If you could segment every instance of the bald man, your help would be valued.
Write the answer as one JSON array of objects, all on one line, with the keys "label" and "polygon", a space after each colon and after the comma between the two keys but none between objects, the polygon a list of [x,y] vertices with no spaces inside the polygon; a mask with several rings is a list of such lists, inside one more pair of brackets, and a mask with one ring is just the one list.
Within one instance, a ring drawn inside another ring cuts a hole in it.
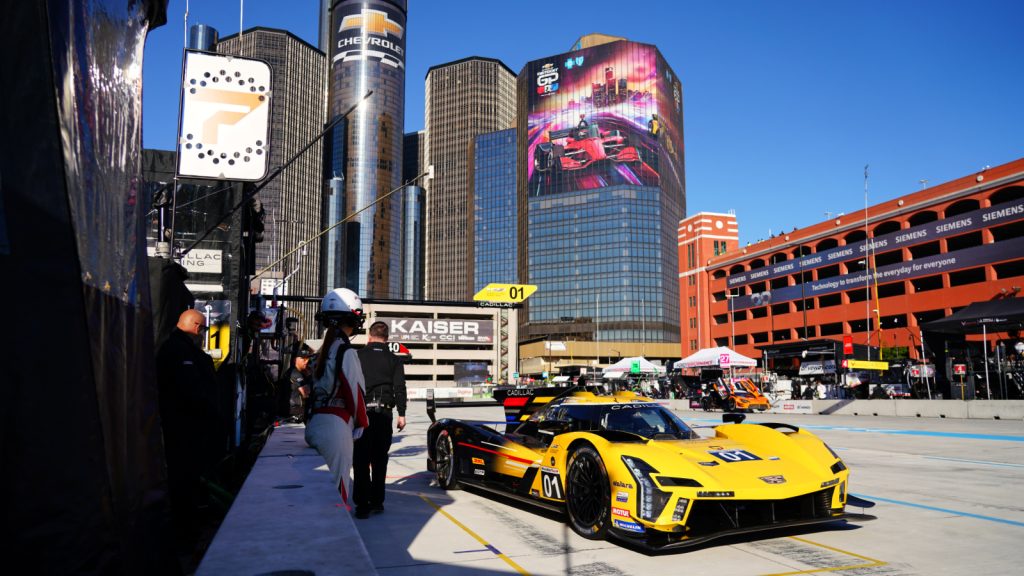
[{"label": "bald man", "polygon": [[190,309],[182,313],[174,330],[158,351],[156,361],[161,416],[173,521],[179,546],[183,549],[191,549],[197,536],[200,520],[198,509],[201,499],[200,476],[210,469],[220,453],[216,399],[216,375],[212,359],[201,349],[202,336],[206,329],[205,317],[198,311]]}]

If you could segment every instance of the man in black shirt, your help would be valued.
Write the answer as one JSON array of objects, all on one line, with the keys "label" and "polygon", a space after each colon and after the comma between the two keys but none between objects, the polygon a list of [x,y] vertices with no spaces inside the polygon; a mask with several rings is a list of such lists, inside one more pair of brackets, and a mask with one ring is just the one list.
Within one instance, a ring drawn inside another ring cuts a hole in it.
[{"label": "man in black shirt", "polygon": [[369,426],[355,443],[353,461],[353,474],[354,478],[353,497],[356,507],[356,518],[366,519],[370,512],[383,512],[383,506],[389,449],[392,441],[392,409],[398,408],[397,430],[402,431],[406,425],[405,413],[407,400],[403,362],[387,348],[389,329],[385,322],[375,322],[368,329],[368,344],[358,352],[366,388],[366,403]]}]

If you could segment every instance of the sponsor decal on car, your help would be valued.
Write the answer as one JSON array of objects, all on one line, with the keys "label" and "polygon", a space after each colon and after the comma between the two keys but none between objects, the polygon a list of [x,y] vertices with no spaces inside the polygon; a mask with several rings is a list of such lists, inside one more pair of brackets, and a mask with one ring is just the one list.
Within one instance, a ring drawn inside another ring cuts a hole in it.
[{"label": "sponsor decal on car", "polygon": [[786,480],[783,475],[771,475],[760,477],[760,479],[766,483],[771,484],[782,484],[786,482]]},{"label": "sponsor decal on car", "polygon": [[623,488],[632,489],[634,488],[632,484],[616,480],[613,483],[614,486]]},{"label": "sponsor decal on car", "polygon": [[530,491],[530,495],[534,497],[538,497],[540,493],[539,492],[538,490],[532,489]]},{"label": "sponsor decal on car", "polygon": [[616,494],[616,501],[621,502],[627,502],[629,497],[629,493],[622,491],[617,491]]},{"label": "sponsor decal on car", "polygon": [[543,466],[541,468],[543,472],[559,475],[559,470],[556,468]]},{"label": "sponsor decal on car", "polygon": [[639,533],[644,533],[644,527],[636,522],[625,521],[616,519],[613,519],[613,525],[617,528],[632,532]]},{"label": "sponsor decal on car", "polygon": [[477,475],[481,475],[481,476],[485,475],[485,470],[481,469],[474,469],[474,474]]},{"label": "sponsor decal on car", "polygon": [[483,459],[481,458],[473,457],[472,459],[472,463],[476,465],[484,465],[485,463]]},{"label": "sponsor decal on car", "polygon": [[704,466],[718,466],[720,462],[712,461],[703,461],[698,463],[701,465]]},{"label": "sponsor decal on car", "polygon": [[611,511],[613,515],[622,517],[627,518],[631,517],[629,510],[623,508],[613,507],[612,506]]}]

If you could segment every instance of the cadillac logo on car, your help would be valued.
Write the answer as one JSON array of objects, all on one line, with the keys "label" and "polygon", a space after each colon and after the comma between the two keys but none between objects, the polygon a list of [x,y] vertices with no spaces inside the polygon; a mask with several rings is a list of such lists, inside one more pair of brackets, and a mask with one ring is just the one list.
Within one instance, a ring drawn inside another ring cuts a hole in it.
[{"label": "cadillac logo on car", "polygon": [[782,484],[786,482],[786,479],[781,475],[772,475],[768,476],[760,477],[761,480],[769,484]]}]

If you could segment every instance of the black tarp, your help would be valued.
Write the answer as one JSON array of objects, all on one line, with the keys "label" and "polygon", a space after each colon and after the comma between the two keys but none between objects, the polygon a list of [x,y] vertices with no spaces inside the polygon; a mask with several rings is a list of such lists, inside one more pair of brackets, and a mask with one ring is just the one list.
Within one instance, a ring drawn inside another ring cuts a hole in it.
[{"label": "black tarp", "polygon": [[0,499],[3,564],[38,574],[127,573],[163,573],[177,564],[168,546],[164,464],[153,367],[153,341],[138,186],[141,139],[141,73],[143,46],[149,26],[164,22],[167,0],[30,0],[5,3],[0,25],[0,46],[5,62],[0,68],[0,132],[3,136],[0,170],[9,251],[0,254],[0,272],[9,309],[0,347],[4,351],[0,411]]},{"label": "black tarp", "polygon": [[922,331],[936,333],[955,334],[1016,331],[1024,330],[1024,298],[1002,298],[1002,299],[977,302],[971,304],[948,317],[922,324]]}]

